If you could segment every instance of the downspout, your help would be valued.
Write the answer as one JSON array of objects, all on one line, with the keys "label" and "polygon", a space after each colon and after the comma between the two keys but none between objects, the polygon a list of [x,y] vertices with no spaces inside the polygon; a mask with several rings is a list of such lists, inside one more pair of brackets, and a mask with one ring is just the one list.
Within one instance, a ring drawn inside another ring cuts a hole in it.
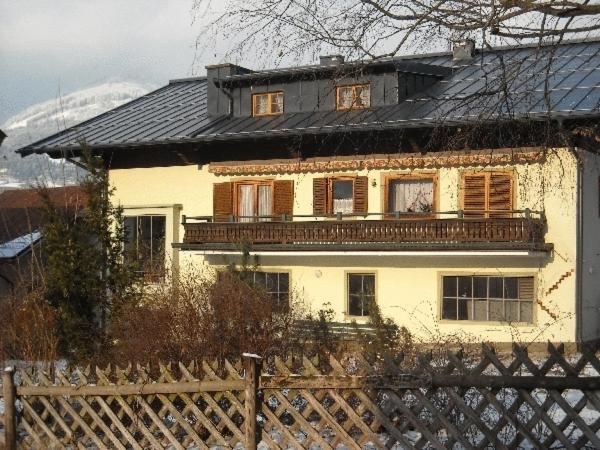
[{"label": "downspout", "polygon": [[575,281],[576,321],[576,341],[578,348],[583,342],[583,263],[583,234],[584,230],[583,211],[583,164],[578,156],[577,148],[575,152],[577,167],[577,184],[576,219],[576,277]]},{"label": "downspout", "polygon": [[229,101],[229,108],[228,114],[230,117],[233,116],[233,97],[230,92],[227,91],[221,84],[220,80],[216,79],[212,80],[217,88],[218,88],[228,97]]}]

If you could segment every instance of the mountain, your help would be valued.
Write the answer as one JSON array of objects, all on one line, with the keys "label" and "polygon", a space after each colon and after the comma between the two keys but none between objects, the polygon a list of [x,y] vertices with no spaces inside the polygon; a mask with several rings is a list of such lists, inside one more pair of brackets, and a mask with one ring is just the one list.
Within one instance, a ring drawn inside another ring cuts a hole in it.
[{"label": "mountain", "polygon": [[58,98],[33,105],[10,118],[0,127],[8,135],[0,149],[0,189],[14,185],[33,185],[40,181],[52,185],[71,184],[77,180],[77,170],[75,166],[62,160],[53,160],[44,155],[33,155],[23,158],[13,152],[19,148],[65,129],[141,96],[153,89],[151,85],[129,82],[109,82],[63,95]]}]

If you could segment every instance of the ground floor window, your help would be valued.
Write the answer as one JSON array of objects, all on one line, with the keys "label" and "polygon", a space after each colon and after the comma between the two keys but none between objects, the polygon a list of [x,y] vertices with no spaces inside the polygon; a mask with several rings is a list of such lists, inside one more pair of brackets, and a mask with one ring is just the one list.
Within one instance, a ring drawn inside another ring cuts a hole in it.
[{"label": "ground floor window", "polygon": [[369,315],[369,306],[375,302],[375,274],[371,273],[352,273],[347,275],[348,310],[348,314],[354,316],[365,316]]},{"label": "ground floor window", "polygon": [[126,233],[124,246],[125,258],[131,263],[135,264],[136,271],[142,276],[152,279],[156,279],[160,278],[164,275],[165,261],[165,248],[166,216],[162,215],[143,215],[141,216],[128,216],[124,218],[125,229]]},{"label": "ground floor window", "polygon": [[442,319],[457,320],[492,321],[520,322],[533,323],[534,277],[470,276],[442,276],[443,291],[442,308],[441,315]]},{"label": "ground floor window", "polygon": [[288,308],[289,304],[289,273],[285,272],[252,272],[251,279],[254,283],[266,291],[266,293],[270,295],[275,304],[275,309],[280,310],[284,310]]}]

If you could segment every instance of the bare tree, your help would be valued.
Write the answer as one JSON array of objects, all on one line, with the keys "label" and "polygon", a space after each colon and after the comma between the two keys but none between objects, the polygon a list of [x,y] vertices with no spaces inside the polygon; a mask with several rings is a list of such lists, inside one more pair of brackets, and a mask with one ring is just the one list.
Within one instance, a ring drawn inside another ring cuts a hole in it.
[{"label": "bare tree", "polygon": [[[600,4],[594,0],[268,0],[229,0],[225,1],[195,0],[193,8],[199,14],[212,13],[214,18],[203,30],[198,40],[208,46],[218,38],[231,43],[229,56],[245,61],[252,57],[255,64],[278,65],[282,60],[300,62],[325,52],[336,52],[352,59],[376,59],[448,49],[449,41],[470,38],[483,50],[473,63],[479,65],[478,81],[484,85],[468,95],[438,95],[434,92],[422,92],[418,100],[427,99],[436,103],[437,125],[431,139],[446,148],[481,146],[495,146],[494,140],[501,142],[500,146],[519,145],[573,145],[573,137],[583,139],[598,147],[596,124],[578,125],[576,129],[562,130],[562,122],[556,122],[552,115],[555,105],[552,93],[557,81],[552,81],[552,72],[559,70],[555,60],[558,44],[568,38],[584,39],[600,35]],[[508,52],[484,52],[494,46],[519,44],[538,45],[537,54],[525,56]],[[523,122],[516,127],[510,122],[526,109],[534,110],[537,120],[535,124]],[[445,124],[459,117],[469,117],[469,126],[449,129]],[[508,126],[498,126],[498,119]]]},{"label": "bare tree", "polygon": [[446,44],[448,38],[473,38],[483,45],[495,45],[507,40],[512,43],[535,39],[539,41],[557,40],[569,36],[583,37],[600,30],[600,4],[587,0],[437,0],[226,0],[224,10],[222,4],[208,0],[194,0],[194,10],[200,14],[211,10],[218,15],[203,32],[203,40],[209,33],[221,34],[234,43],[232,51],[242,51],[257,46],[273,50],[268,54],[280,57],[289,54],[304,56],[307,52],[320,51],[325,48],[336,49],[348,56],[376,58],[396,55],[418,47],[429,48]]}]

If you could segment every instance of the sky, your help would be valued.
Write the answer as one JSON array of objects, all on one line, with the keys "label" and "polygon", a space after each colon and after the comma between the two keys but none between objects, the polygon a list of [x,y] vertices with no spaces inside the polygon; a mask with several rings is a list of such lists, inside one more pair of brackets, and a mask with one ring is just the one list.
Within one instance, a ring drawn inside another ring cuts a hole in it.
[{"label": "sky", "polygon": [[60,95],[112,80],[139,82],[159,86],[166,84],[169,79],[205,74],[204,65],[222,61],[226,49],[210,49],[199,54],[195,50],[196,39],[206,18],[191,13],[193,0],[0,0],[0,123],[27,107],[38,102],[56,98]]}]

